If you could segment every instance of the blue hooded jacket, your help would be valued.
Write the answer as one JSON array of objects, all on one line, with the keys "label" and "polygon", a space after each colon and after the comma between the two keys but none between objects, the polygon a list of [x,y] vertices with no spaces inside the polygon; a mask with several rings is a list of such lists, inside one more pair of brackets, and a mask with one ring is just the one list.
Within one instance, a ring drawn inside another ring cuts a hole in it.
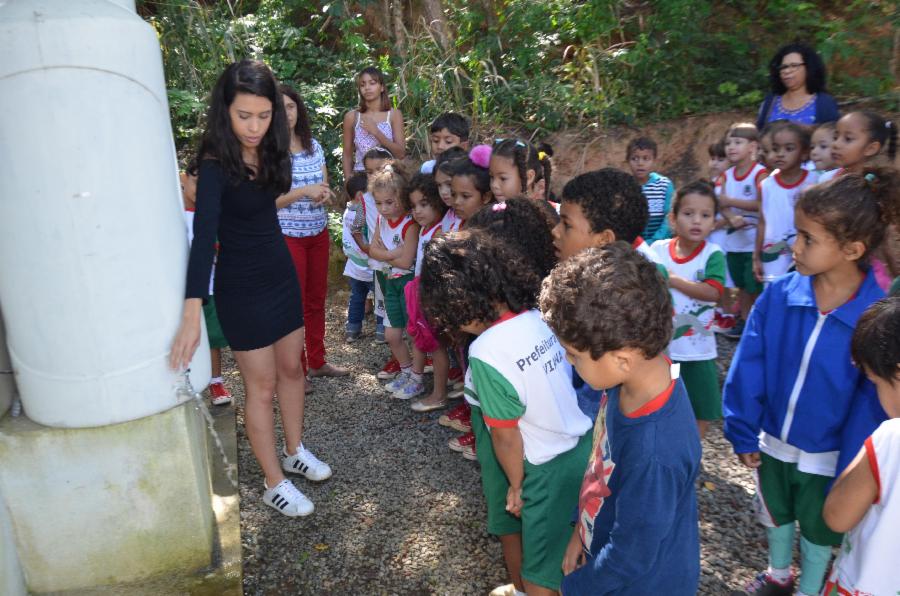
[{"label": "blue hooded jacket", "polygon": [[870,269],[853,299],[825,315],[817,309],[811,277],[792,272],[767,287],[754,306],[726,379],[723,394],[725,426],[724,433],[738,454],[760,451],[759,436],[761,430],[782,442],[808,453],[842,452],[840,458],[834,455],[838,473],[857,452],[866,438],[886,416],[877,405],[873,407],[874,387],[851,361],[850,346],[857,320],[870,305],[884,296]]}]

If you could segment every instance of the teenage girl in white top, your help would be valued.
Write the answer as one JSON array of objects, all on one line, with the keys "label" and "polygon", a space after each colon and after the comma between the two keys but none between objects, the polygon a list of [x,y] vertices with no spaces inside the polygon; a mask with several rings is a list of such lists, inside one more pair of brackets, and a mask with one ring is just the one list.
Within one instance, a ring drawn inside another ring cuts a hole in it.
[{"label": "teenage girl in white top", "polygon": [[392,109],[386,87],[384,74],[376,67],[367,67],[361,71],[357,77],[357,83],[360,101],[358,110],[352,110],[345,114],[343,122],[343,154],[342,161],[344,178],[348,179],[354,171],[364,171],[363,158],[367,151],[377,146],[385,148],[398,160],[402,160],[406,154],[403,115],[399,109]]}]

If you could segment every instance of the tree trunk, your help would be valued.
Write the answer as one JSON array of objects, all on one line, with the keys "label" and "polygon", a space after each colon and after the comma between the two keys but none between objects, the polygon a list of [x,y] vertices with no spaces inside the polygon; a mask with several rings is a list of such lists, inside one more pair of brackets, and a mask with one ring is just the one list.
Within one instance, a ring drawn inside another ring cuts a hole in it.
[{"label": "tree trunk", "polygon": [[487,28],[491,31],[496,31],[498,23],[497,20],[496,8],[494,4],[493,0],[481,0],[481,4],[484,11]]},{"label": "tree trunk", "polygon": [[450,44],[450,39],[449,30],[443,10],[441,0],[423,0],[423,7],[425,15],[427,29],[432,35],[442,52],[447,52]]},{"label": "tree trunk", "polygon": [[404,22],[403,0],[391,0],[391,18],[394,37],[394,42],[395,50],[398,55],[405,58],[407,54],[407,49],[406,34]]},{"label": "tree trunk", "polygon": [[895,30],[893,38],[893,49],[891,61],[891,70],[895,80],[895,85],[900,86],[900,28]]}]

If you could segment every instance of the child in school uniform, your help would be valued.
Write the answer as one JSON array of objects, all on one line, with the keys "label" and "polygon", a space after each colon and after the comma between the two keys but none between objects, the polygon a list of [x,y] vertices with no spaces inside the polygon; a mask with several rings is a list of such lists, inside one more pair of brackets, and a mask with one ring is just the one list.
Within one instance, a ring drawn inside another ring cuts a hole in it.
[{"label": "child in school uniform", "polygon": [[651,247],[669,272],[668,280],[674,308],[673,338],[669,346],[669,356],[678,364],[697,420],[700,439],[704,437],[710,422],[721,418],[721,396],[716,363],[717,347],[712,329],[714,307],[724,292],[725,257],[720,247],[706,240],[714,226],[717,209],[717,201],[713,187],[705,181],[696,181],[681,189],[676,193],[669,219],[671,228],[675,233],[674,238],[656,241]]},{"label": "child in school uniform", "polygon": [[347,260],[343,273],[348,279],[350,287],[350,295],[348,303],[347,322],[345,328],[347,343],[353,343],[361,337],[366,300],[373,287],[373,273],[369,266],[367,254],[361,250],[353,235],[353,222],[365,218],[362,205],[368,182],[366,172],[357,172],[348,179],[345,186],[349,199],[343,216],[342,247]]},{"label": "child in school uniform", "polygon": [[556,338],[535,309],[541,279],[524,257],[509,245],[481,230],[472,228],[431,241],[425,252],[420,289],[421,304],[440,330],[454,334],[465,333],[476,337],[469,346],[465,396],[472,408],[471,422],[476,433],[483,488],[488,512],[488,532],[499,536],[514,591],[549,596],[558,592],[562,578],[561,566],[570,528],[570,512],[577,502],[578,484],[588,457],[590,420],[578,409],[571,383],[571,369]]},{"label": "child in school uniform", "polygon": [[809,187],[798,199],[795,212],[796,239],[792,249],[796,270],[771,282],[755,305],[731,365],[724,387],[725,434],[741,462],[757,472],[757,511],[768,537],[769,567],[749,583],[740,594],[794,595],[795,583],[791,568],[796,523],[800,529],[801,574],[796,594],[810,596],[820,593],[833,546],[841,544],[841,536],[828,527],[821,516],[827,488],[881,420],[876,415],[860,422],[858,417],[865,412],[871,384],[851,360],[850,343],[859,316],[873,303],[884,296],[867,261],[883,241],[887,226],[900,217],[900,178],[894,170],[868,170],[862,175],[848,173],[830,182]]},{"label": "child in school uniform", "polygon": [[720,186],[719,205],[730,224],[724,247],[730,276],[739,290],[740,319],[732,329],[723,335],[737,340],[741,335],[752,305],[763,288],[753,272],[753,256],[760,205],[759,196],[759,185],[768,174],[766,167],[756,161],[759,142],[759,132],[752,123],[736,123],[729,128],[725,138],[726,153],[732,166],[722,175]]},{"label": "child in school uniform", "polygon": [[592,453],[582,481],[576,520],[563,563],[562,593],[567,596],[600,594],[693,596],[697,591],[700,569],[698,516],[695,484],[700,465],[701,447],[685,386],[678,377],[678,368],[663,354],[672,332],[671,301],[662,277],[652,264],[621,241],[581,252],[558,265],[544,283],[540,300],[543,316],[565,350],[566,357],[589,386],[602,392],[601,407],[594,426]]},{"label": "child in school uniform", "polygon": [[896,529],[900,526],[900,493],[897,484],[900,479],[900,296],[891,296],[873,304],[859,319],[851,347],[854,361],[876,385],[878,400],[890,419],[884,422],[865,441],[857,456],[838,478],[825,501],[823,516],[830,528],[837,532],[847,532],[823,593],[827,596],[866,594],[895,594],[900,586],[900,568],[897,564],[897,552],[900,547]]}]

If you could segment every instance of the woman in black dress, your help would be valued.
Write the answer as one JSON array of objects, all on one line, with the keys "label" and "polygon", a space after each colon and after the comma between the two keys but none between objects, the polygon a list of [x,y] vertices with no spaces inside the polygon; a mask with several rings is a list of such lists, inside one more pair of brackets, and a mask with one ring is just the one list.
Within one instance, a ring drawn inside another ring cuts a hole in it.
[{"label": "woman in black dress", "polygon": [[[265,475],[264,502],[290,517],[311,514],[314,505],[284,476],[284,471],[302,474],[312,480],[323,480],[331,475],[330,467],[317,459],[302,444],[304,378],[301,363],[304,333],[299,282],[276,215],[275,198],[290,189],[291,166],[285,109],[273,75],[263,62],[245,60],[227,66],[212,92],[205,130],[197,158],[199,168],[193,244],[191,248],[182,322],[172,347],[171,364],[175,368],[186,368],[199,343],[201,307],[208,294],[208,284],[217,238],[219,249],[214,286],[218,316],[245,383],[245,425],[251,447]],[[273,403],[277,393],[286,443],[281,462],[276,454]]]}]

